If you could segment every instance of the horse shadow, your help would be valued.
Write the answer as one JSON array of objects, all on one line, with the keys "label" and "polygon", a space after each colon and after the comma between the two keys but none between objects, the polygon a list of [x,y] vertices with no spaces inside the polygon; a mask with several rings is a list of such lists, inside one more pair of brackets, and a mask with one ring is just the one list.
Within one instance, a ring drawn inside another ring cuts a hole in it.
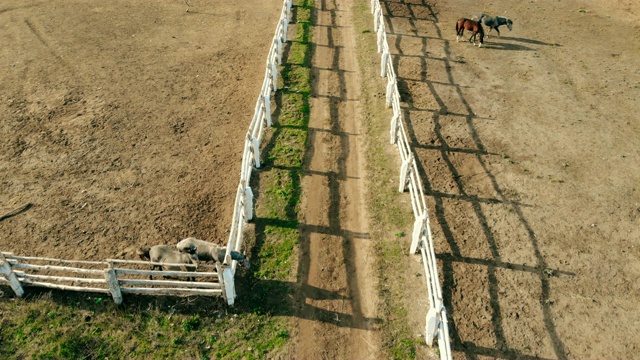
[{"label": "horse shadow", "polygon": [[516,37],[500,36],[499,39],[509,40],[530,44],[535,45],[552,46],[557,47],[561,47],[562,45],[558,43],[549,43],[533,39],[522,38]]},{"label": "horse shadow", "polygon": [[517,44],[510,43],[496,42],[487,42],[486,38],[482,48],[487,49],[497,50],[516,51],[536,51],[533,48]]},{"label": "horse shadow", "polygon": [[521,38],[517,37],[499,36],[490,36],[492,37],[485,36],[485,41],[483,47],[488,49],[499,50],[524,51],[535,51],[536,49],[522,44],[535,45],[550,46],[559,47],[563,45],[556,43],[549,43],[533,39]]}]

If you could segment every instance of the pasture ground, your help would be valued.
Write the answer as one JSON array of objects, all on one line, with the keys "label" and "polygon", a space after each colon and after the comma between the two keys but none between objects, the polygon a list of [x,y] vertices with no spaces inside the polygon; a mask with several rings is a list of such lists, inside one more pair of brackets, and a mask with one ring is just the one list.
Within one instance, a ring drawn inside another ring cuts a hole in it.
[{"label": "pasture ground", "polygon": [[7,213],[26,204],[34,204],[29,210],[0,222],[0,248],[20,254],[71,259],[103,260],[110,257],[134,259],[137,247],[171,242],[190,236],[226,243],[237,184],[244,140],[264,74],[264,63],[282,5],[280,1],[260,1],[261,6],[245,2],[233,4],[190,1],[189,13],[183,1],[118,1],[107,4],[79,0],[54,3],[35,1],[2,2],[3,45],[0,50],[1,75],[0,108],[2,212]]},{"label": "pasture ground", "polygon": [[[98,3],[91,1],[46,2],[38,1],[8,1],[0,6],[1,37],[0,58],[0,174],[1,194],[0,249],[22,255],[101,260],[109,258],[135,259],[136,248],[161,243],[171,244],[188,235],[226,244],[245,136],[265,72],[265,60],[282,7],[281,0],[237,3],[189,1],[189,12],[184,1],[131,1]],[[14,299],[8,287],[0,298],[0,357],[93,358],[158,358],[257,357],[283,346],[289,337],[285,319],[268,321],[264,289],[250,282],[255,297],[232,309],[212,298],[181,299],[128,297],[123,308],[115,307],[110,299],[86,294],[29,290],[27,302]],[[263,264],[252,269],[269,271]]]},{"label": "pasture ground", "polygon": [[[640,274],[640,123],[638,119],[640,91],[640,5],[633,1],[496,1],[475,3],[459,0],[434,1],[384,1],[391,50],[394,54],[410,137],[419,159],[430,204],[430,210],[456,358],[637,358],[639,343],[635,330],[640,322],[640,286],[637,280]],[[513,32],[502,26],[500,38],[493,32],[480,49],[465,41],[455,42],[455,21],[461,17],[470,17],[479,11],[513,18]],[[422,313],[410,313],[408,319],[416,319],[415,330],[422,326]]]}]

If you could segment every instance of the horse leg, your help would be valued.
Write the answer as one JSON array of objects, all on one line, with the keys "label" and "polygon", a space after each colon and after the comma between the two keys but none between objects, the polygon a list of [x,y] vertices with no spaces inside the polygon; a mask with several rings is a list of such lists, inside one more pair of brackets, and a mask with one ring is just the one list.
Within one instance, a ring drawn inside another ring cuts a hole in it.
[{"label": "horse leg", "polygon": [[475,45],[475,39],[477,34],[478,33],[474,31],[472,34],[473,35],[469,38],[469,42],[470,42]]},{"label": "horse leg", "polygon": [[499,29],[497,26],[495,29],[498,35],[499,37],[500,35]]}]

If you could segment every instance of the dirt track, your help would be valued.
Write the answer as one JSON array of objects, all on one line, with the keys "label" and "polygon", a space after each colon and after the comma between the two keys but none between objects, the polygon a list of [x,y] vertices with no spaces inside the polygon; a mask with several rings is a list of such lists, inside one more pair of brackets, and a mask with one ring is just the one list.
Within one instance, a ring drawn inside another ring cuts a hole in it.
[{"label": "dirt track", "polygon": [[363,138],[360,128],[361,117],[359,111],[360,85],[356,60],[351,1],[319,1],[315,3],[313,36],[311,112],[309,126],[309,141],[302,211],[304,215],[302,232],[298,281],[303,287],[297,299],[299,310],[297,349],[294,359],[347,359],[358,353],[361,358],[377,358],[379,354],[379,335],[375,330],[376,314],[374,257],[369,239],[364,199],[366,186],[366,177],[364,173]]}]

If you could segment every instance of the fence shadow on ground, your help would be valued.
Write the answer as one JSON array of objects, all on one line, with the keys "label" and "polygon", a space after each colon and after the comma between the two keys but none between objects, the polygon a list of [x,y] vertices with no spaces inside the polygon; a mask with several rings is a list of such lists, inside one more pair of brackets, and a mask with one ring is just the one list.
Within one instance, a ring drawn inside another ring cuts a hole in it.
[{"label": "fence shadow on ground", "polygon": [[[442,264],[444,302],[450,316],[449,325],[452,349],[471,359],[486,356],[497,358],[539,359],[535,350],[516,348],[510,344],[505,333],[505,316],[501,299],[503,293],[498,280],[500,275],[506,272],[519,272],[531,275],[540,287],[534,291],[541,294],[538,300],[544,329],[557,359],[567,359],[567,353],[552,317],[550,305],[550,275],[575,275],[556,269],[548,269],[534,230],[523,213],[523,208],[528,205],[510,199],[504,187],[500,185],[485,158],[492,154],[485,146],[477,128],[480,119],[474,113],[463,91],[464,87],[456,83],[451,65],[456,62],[452,55],[449,37],[444,36],[433,8],[426,0],[397,1],[383,1],[388,34],[396,37],[392,51],[396,70],[402,58],[415,58],[415,55],[405,55],[402,46],[404,36],[421,42],[421,76],[417,79],[404,79],[398,75],[398,81],[403,99],[402,107],[410,142],[418,161],[418,170],[424,182],[425,194],[435,205],[435,212],[431,216],[437,223],[445,240],[448,251],[439,251],[437,258]],[[523,229],[533,253],[534,265],[505,262],[485,208],[487,204],[501,207],[503,211],[514,214],[519,229]],[[488,312],[491,318],[489,336],[493,338],[482,343],[494,343],[494,346],[480,345],[473,341],[467,341],[460,331],[461,327],[467,329],[478,320],[468,311],[464,317],[457,313],[461,310],[453,298],[459,294],[479,297],[462,303],[467,304],[471,301],[478,301],[483,296],[488,296]],[[454,202],[471,209],[472,218],[466,221],[478,230],[489,256],[468,257],[469,250],[465,248],[465,241],[446,207]],[[481,175],[489,182],[495,196],[480,196],[466,186],[462,178],[463,170],[456,165],[455,157],[461,154],[472,158],[482,167]],[[465,125],[471,139],[472,147],[450,146],[443,125],[445,117],[454,119]],[[486,289],[465,294],[465,289],[457,289],[459,278],[479,268],[484,268]],[[413,94],[404,80],[420,83],[437,104],[435,109],[419,109],[414,103],[417,94]],[[447,82],[429,80],[427,61],[444,62]],[[432,163],[426,157],[430,151],[442,161],[441,172],[451,176],[447,179],[433,178]],[[427,50],[430,41],[442,43],[445,57],[433,57]],[[423,134],[416,131],[417,126],[424,132],[424,117],[433,127],[429,130],[436,140],[432,143],[425,143]],[[536,50],[526,46],[510,43],[495,43],[493,48],[505,50]],[[417,26],[418,22],[430,24],[438,35],[418,36]],[[532,40],[504,37],[500,40],[511,40],[534,45],[554,45]],[[447,95],[466,110],[452,113],[449,109]],[[447,182],[449,191],[440,190],[443,181]],[[439,94],[442,87],[448,87],[448,95]],[[522,322],[518,326],[528,326]]]}]

